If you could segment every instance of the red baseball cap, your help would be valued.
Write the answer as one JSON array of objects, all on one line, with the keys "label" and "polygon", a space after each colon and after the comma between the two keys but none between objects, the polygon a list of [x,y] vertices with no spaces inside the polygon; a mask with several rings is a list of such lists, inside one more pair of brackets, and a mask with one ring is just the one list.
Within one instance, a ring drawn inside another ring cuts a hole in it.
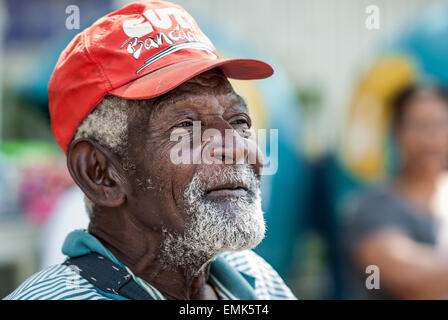
[{"label": "red baseball cap", "polygon": [[59,145],[65,153],[79,125],[92,111],[105,95],[113,95],[126,99],[148,99],[164,94],[197,75],[219,66],[227,77],[246,80],[268,78],[273,72],[272,67],[266,63],[255,59],[222,59],[211,42],[201,31],[193,18],[180,6],[168,2],[150,1],[133,2],[101,18],[76,36],[62,52],[55,67],[48,86],[51,123],[52,130]]}]

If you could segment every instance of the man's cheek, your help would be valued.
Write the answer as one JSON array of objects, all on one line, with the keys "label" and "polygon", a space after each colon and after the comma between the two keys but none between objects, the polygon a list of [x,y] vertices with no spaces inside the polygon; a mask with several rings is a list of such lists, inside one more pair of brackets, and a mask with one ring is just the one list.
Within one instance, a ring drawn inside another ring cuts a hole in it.
[{"label": "man's cheek", "polygon": [[194,141],[191,135],[188,130],[180,129],[176,129],[172,134],[169,142],[162,147],[162,151],[164,154],[169,156],[169,162],[175,165],[199,164],[201,160],[201,141]]}]

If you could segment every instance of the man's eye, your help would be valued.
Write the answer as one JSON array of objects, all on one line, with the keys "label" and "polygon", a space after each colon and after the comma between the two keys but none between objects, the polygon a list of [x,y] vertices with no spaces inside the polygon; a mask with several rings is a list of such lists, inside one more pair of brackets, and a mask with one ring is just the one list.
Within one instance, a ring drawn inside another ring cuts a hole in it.
[{"label": "man's eye", "polygon": [[185,120],[187,121],[184,121],[176,125],[175,127],[186,127],[194,125],[192,124],[194,123],[190,120]]},{"label": "man's eye", "polygon": [[248,129],[250,126],[247,120],[243,119],[238,119],[231,122],[232,125],[247,125]]}]

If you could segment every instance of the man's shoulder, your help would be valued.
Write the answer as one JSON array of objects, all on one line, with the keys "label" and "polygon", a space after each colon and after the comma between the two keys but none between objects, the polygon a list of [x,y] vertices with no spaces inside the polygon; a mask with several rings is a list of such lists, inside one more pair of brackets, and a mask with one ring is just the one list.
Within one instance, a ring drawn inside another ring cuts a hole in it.
[{"label": "man's shoulder", "polygon": [[61,264],[57,264],[44,269],[31,276],[26,280],[16,289],[10,294],[3,299],[6,300],[108,300],[108,298],[100,294],[93,285],[83,278],[76,272],[67,266]]},{"label": "man's shoulder", "polygon": [[268,263],[260,256],[251,250],[244,250],[240,251],[234,251],[222,253],[220,256],[232,267],[241,273],[248,275],[255,279],[255,290],[260,299],[297,299],[278,274],[269,263]]}]

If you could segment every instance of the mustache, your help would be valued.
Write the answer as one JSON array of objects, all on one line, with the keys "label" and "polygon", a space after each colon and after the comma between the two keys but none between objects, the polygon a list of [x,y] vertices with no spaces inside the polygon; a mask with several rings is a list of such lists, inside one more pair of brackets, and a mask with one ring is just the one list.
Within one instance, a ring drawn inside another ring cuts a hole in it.
[{"label": "mustache", "polygon": [[258,193],[260,188],[260,181],[251,165],[245,164],[238,164],[236,165],[222,165],[214,166],[211,168],[208,166],[203,169],[196,171],[185,191],[186,195],[204,196],[207,192],[209,190],[222,186],[228,186],[241,187],[247,190],[249,194],[254,195]]}]

